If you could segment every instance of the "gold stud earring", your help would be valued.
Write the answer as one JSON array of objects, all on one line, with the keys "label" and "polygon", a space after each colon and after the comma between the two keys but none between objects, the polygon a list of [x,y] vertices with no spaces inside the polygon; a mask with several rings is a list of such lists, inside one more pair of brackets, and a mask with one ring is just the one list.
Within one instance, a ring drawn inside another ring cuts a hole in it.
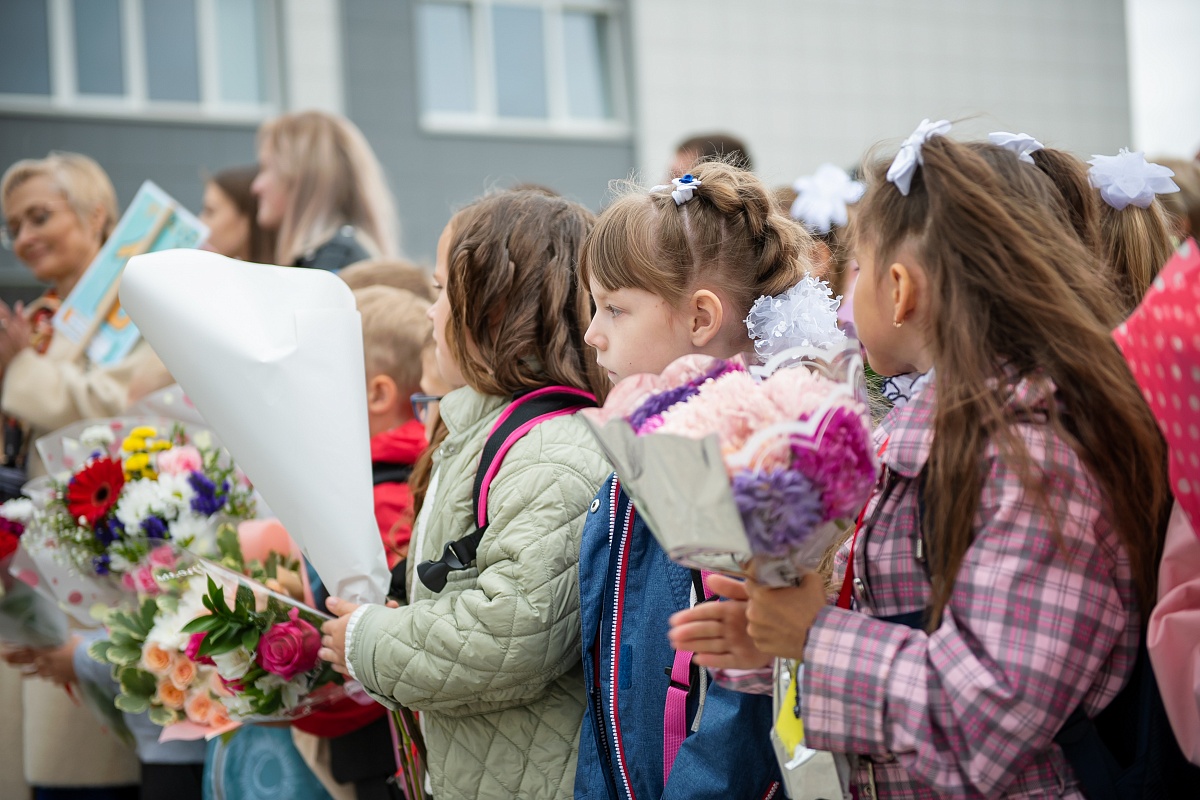
[{"label": "gold stud earring", "polygon": [[898,329],[902,327],[903,322],[900,320],[894,320],[893,322],[893,326]]}]

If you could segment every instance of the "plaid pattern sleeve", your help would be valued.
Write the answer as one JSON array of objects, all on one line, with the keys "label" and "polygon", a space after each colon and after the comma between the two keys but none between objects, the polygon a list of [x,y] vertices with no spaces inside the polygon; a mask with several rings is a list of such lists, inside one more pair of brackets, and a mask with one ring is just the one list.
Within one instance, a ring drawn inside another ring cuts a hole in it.
[{"label": "plaid pattern sleeve", "polygon": [[770,695],[773,689],[773,671],[771,667],[756,669],[733,669],[715,668],[709,667],[709,673],[714,683],[731,690],[749,694]]},{"label": "plaid pattern sleeve", "polygon": [[[856,611],[828,608],[820,612],[806,642],[803,708],[806,733],[811,747],[866,756],[890,776],[888,796],[902,797],[996,795],[1046,784],[1052,763],[1063,765],[1052,737],[1080,702],[1091,715],[1112,699],[1128,677],[1136,653],[1138,626],[1128,561],[1105,514],[1102,495],[1072,449],[1043,425],[1016,425],[1041,476],[1041,493],[1028,493],[1019,476],[993,448],[987,455],[985,483],[975,523],[975,539],[966,555],[940,626],[931,633],[886,622]],[[870,613],[880,616],[911,611],[913,601],[928,602],[929,583],[921,570],[912,568],[917,531],[916,492],[908,492],[877,524],[875,536],[887,543],[856,551],[856,573],[870,576]]]}]

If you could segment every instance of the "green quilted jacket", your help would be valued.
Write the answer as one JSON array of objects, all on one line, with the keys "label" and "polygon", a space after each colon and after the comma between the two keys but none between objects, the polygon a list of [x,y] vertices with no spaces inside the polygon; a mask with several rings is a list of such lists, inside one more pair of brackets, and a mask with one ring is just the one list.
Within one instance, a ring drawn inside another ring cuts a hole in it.
[{"label": "green quilted jacket", "polygon": [[571,416],[556,417],[535,427],[511,448],[491,485],[488,502],[490,526],[479,547],[475,568],[451,573],[446,588],[435,595],[414,577],[413,564],[439,557],[445,545],[473,532],[472,488],[484,442],[507,401],[460,388],[443,398],[440,411],[449,433],[434,459],[433,484],[415,529],[409,558],[408,605],[394,610],[372,605],[351,619],[347,659],[355,675],[371,695],[389,707],[402,705],[423,713],[432,793],[437,800],[456,798],[571,798],[585,695],[579,653],[580,628],[577,565],[583,521],[595,493],[611,471],[581,419]]}]

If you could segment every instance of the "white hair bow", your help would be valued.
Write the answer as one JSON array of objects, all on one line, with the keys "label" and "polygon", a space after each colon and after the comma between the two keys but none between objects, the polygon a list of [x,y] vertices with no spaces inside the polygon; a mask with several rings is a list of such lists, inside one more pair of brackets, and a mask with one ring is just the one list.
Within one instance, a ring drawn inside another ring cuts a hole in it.
[{"label": "white hair bow", "polygon": [[835,225],[844,227],[848,221],[847,205],[860,200],[865,190],[865,184],[852,180],[846,171],[835,165],[826,163],[820,166],[813,175],[798,178],[792,186],[798,194],[790,209],[790,215],[803,224],[812,233],[825,234]]},{"label": "white hair bow", "polygon": [[989,134],[989,141],[993,144],[1015,153],[1021,161],[1032,164],[1036,164],[1031,153],[1044,149],[1044,145],[1030,135],[1024,133],[994,132]]},{"label": "white hair bow", "polygon": [[[676,188],[670,193],[678,207],[691,200],[694,194],[695,188],[701,186],[702,182],[694,177],[692,174],[688,173],[679,178],[672,179],[672,183]],[[653,193],[671,188],[670,185],[657,185],[650,188],[650,192]]]},{"label": "white hair bow", "polygon": [[1171,178],[1175,175],[1172,170],[1164,166],[1147,162],[1143,152],[1132,152],[1123,147],[1116,156],[1095,155],[1088,163],[1092,165],[1088,172],[1090,185],[1100,191],[1102,199],[1116,210],[1121,210],[1131,204],[1143,208],[1148,208],[1156,195],[1178,192],[1179,188]]},{"label": "white hair bow", "polygon": [[886,175],[887,180],[895,184],[902,194],[906,196],[909,194],[912,178],[919,164],[923,164],[922,145],[935,135],[945,135],[951,130],[951,123],[945,119],[932,123],[926,117],[917,128],[902,144]]}]

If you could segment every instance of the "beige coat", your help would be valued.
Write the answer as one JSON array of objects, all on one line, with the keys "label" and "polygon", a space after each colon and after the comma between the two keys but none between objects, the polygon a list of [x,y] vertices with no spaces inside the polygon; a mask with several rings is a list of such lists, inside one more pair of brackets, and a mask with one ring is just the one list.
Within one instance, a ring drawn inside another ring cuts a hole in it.
[{"label": "beige coat", "polygon": [[[13,769],[23,761],[25,780],[31,785],[52,787],[125,785],[139,782],[138,765],[134,753],[105,731],[88,710],[73,703],[63,689],[38,679],[22,680],[16,670],[0,664],[0,695],[5,711],[0,717],[0,797],[21,797],[19,774]],[[0,407],[4,414],[29,423],[33,439],[84,418],[114,416],[126,410],[132,392],[144,394],[172,383],[171,378],[148,344],[142,340],[121,363],[110,367],[95,367],[82,359],[71,361],[74,347],[64,336],[54,336],[44,356],[28,348],[13,358],[4,373]],[[38,458],[30,458],[29,469],[31,476],[45,472]]]}]

